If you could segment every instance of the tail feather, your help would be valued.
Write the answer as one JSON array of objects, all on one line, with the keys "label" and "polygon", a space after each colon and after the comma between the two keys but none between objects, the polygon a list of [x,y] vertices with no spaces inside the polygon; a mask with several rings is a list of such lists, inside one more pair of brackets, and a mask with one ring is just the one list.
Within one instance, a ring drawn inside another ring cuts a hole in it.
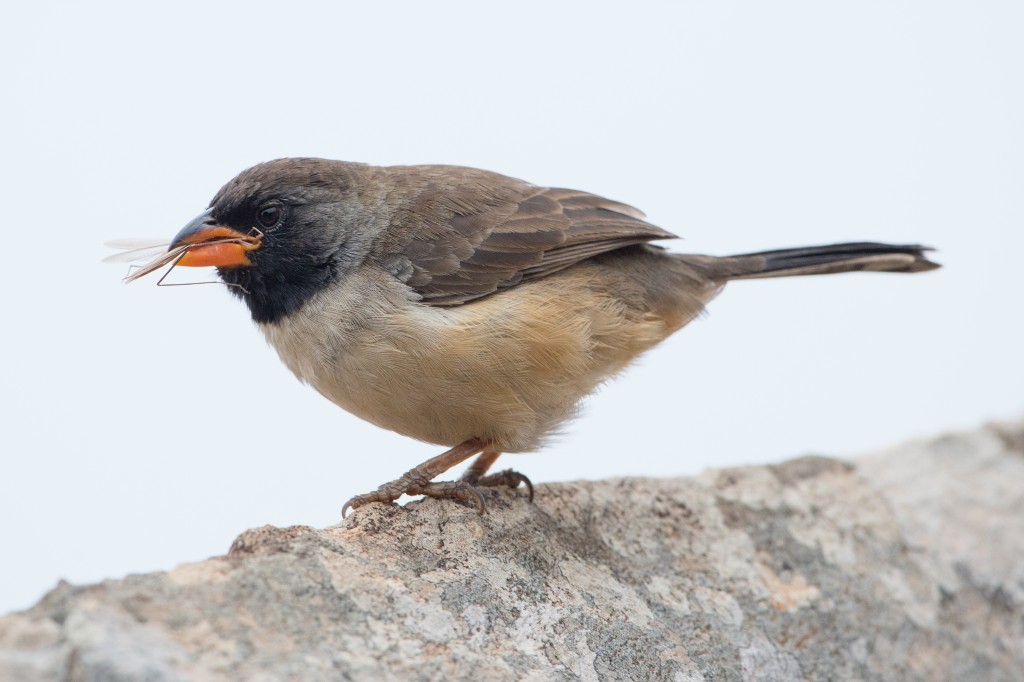
[{"label": "tail feather", "polygon": [[840,273],[859,271],[873,271],[912,273],[932,270],[942,266],[927,259],[926,253],[932,248],[916,245],[896,245],[868,242],[861,242],[776,250],[736,255],[714,259],[714,269],[718,278],[728,280]]}]

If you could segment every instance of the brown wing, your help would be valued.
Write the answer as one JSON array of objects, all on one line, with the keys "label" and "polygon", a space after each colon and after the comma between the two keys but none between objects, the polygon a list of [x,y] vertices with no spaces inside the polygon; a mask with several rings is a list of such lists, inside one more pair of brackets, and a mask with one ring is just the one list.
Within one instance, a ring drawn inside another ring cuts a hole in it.
[{"label": "brown wing", "polygon": [[552,274],[590,257],[627,246],[676,236],[642,220],[643,214],[630,206],[580,191],[541,188],[504,178],[509,184],[474,183],[421,194],[408,210],[409,237],[389,259],[389,267],[421,296],[424,303],[443,306],[462,304],[523,282]]}]

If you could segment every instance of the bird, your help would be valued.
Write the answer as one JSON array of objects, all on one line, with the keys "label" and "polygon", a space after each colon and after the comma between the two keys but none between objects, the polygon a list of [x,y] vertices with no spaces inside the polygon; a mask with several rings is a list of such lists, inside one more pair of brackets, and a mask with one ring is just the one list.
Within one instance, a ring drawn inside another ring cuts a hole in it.
[{"label": "bird", "polygon": [[[525,488],[532,502],[535,493],[529,478],[513,469],[489,473],[500,454],[534,451],[578,412],[581,400],[648,350],[696,318],[729,281],[864,271],[916,273],[941,267],[928,258],[929,246],[862,242],[770,250],[721,257],[673,252],[656,243],[677,236],[646,221],[643,213],[628,205],[583,191],[544,187],[481,169],[439,165],[380,166],[313,158],[285,158],[261,163],[241,172],[218,191],[206,209],[177,233],[168,248],[180,266],[215,266],[221,280],[246,304],[254,322],[294,376],[343,409],[380,427],[448,449],[371,492],[354,496],[344,504],[341,515],[370,503],[393,503],[404,494],[461,500],[485,511],[484,487]],[[473,456],[477,457],[458,480],[434,481],[445,472]]]}]

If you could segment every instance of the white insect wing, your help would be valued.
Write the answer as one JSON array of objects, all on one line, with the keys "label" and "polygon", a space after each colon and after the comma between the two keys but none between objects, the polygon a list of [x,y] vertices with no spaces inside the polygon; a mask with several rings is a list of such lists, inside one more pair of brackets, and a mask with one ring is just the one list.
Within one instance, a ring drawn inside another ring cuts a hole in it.
[{"label": "white insect wing", "polygon": [[[106,242],[106,246],[123,251],[104,258],[103,262],[122,262],[135,263],[139,261],[146,261],[130,272],[122,279],[126,283],[130,283],[160,269],[169,264],[173,267],[190,249],[215,245],[233,243],[255,245],[249,248],[258,248],[264,234],[254,227],[249,235],[221,237],[204,241],[200,244],[188,243],[166,250],[169,245],[166,241],[153,239],[119,239]],[[205,284],[217,282],[196,282],[183,284],[173,283],[163,286],[179,286],[187,284]],[[161,285],[171,270],[167,271],[156,284]],[[238,284],[230,284],[241,288]]]},{"label": "white insect wing", "polygon": [[193,246],[191,245],[183,245],[166,252],[162,252],[157,256],[134,271],[128,274],[123,280],[127,283],[132,282],[153,272],[177,260]]},{"label": "white insect wing", "polygon": [[106,242],[105,246],[122,251],[104,258],[102,262],[111,263],[129,263],[148,260],[165,252],[169,245],[166,240],[156,239],[119,239]]}]

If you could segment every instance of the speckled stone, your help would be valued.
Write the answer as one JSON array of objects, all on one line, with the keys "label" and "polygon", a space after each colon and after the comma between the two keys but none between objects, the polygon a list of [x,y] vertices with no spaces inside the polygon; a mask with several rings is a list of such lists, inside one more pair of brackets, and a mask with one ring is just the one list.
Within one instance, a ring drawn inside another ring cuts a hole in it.
[{"label": "speckled stone", "polygon": [[1005,424],[909,444],[849,462],[810,457],[772,466],[712,471],[682,480],[627,479],[539,486],[533,506],[514,492],[488,490],[488,515],[449,501],[428,500],[401,508],[370,505],[334,528],[259,528],[243,532],[226,555],[172,570],[89,586],[60,585],[29,611],[0,617],[0,680],[136,681],[235,680],[1019,680],[1024,669],[1024,424]]}]

